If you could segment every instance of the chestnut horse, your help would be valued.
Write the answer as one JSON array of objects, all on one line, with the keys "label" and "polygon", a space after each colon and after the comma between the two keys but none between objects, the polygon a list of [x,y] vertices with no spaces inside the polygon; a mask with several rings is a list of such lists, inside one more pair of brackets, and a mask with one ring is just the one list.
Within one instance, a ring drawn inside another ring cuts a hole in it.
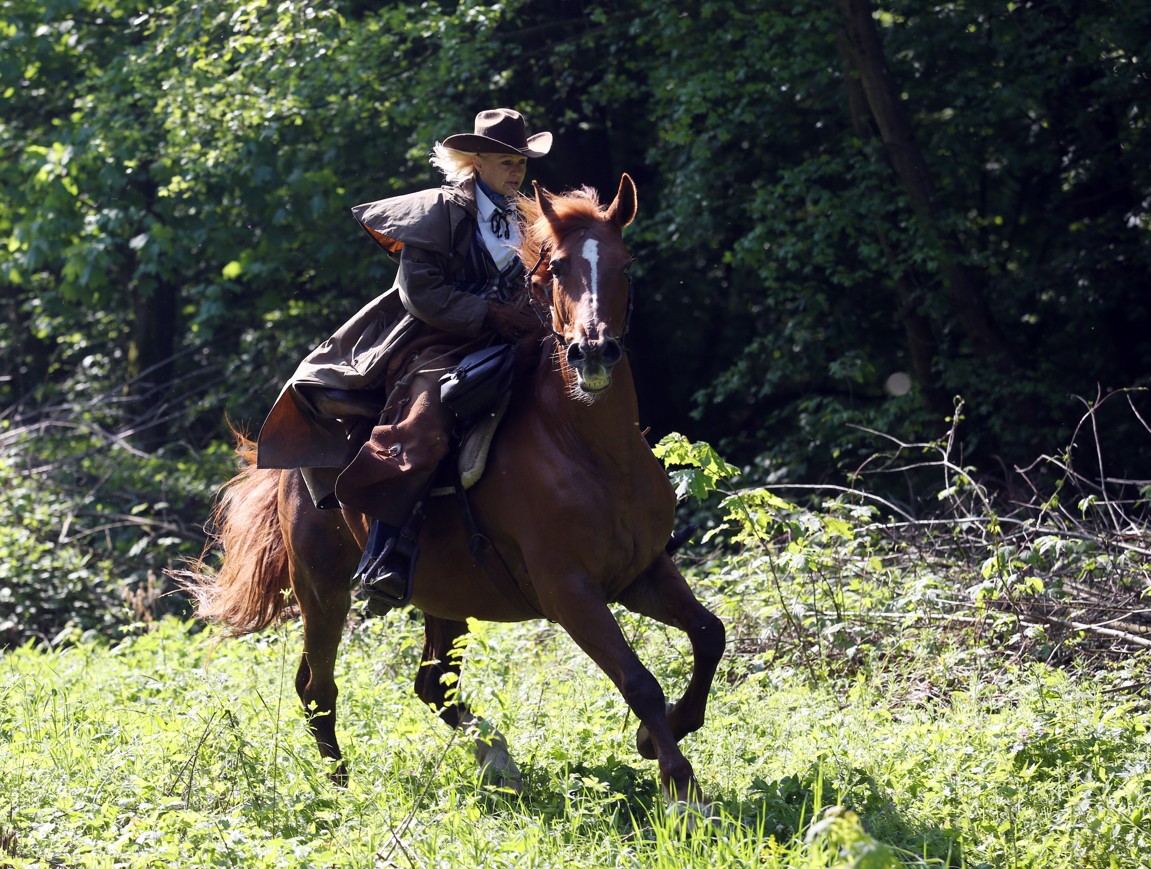
[{"label": "chestnut horse", "polygon": [[[667,552],[676,498],[666,474],[641,434],[633,378],[623,344],[631,311],[628,253],[620,232],[636,215],[635,186],[625,173],[614,201],[604,209],[590,187],[557,197],[535,188],[540,215],[526,231],[521,258],[536,265],[528,289],[551,334],[532,339],[533,366],[517,382],[481,479],[469,492],[471,513],[491,548],[481,559],[469,552],[469,527],[457,498],[429,498],[410,602],[425,615],[425,646],[414,689],[450,727],[472,728],[478,720],[447,688],[461,666],[452,644],[466,632],[466,619],[517,621],[545,617],[558,623],[613,681],[640,722],[636,743],[641,756],[657,760],[663,792],[675,803],[702,802],[700,787],[677,742],[703,725],[708,693],[725,644],[723,623],[699,603]],[[351,604],[351,577],[366,539],[366,518],[348,511],[315,509],[299,472],[255,468],[251,442],[242,442],[247,467],[224,489],[214,520],[225,557],[218,573],[200,566],[192,571],[188,586],[198,596],[201,614],[243,634],[264,628],[282,616],[289,586],[303,618],[304,648],[295,683],[321,754],[333,762],[337,782],[347,778],[336,734],[334,662]],[[634,653],[608,607],[612,602],[687,632],[694,654],[694,669],[684,695],[670,706],[659,683]],[[482,727],[475,751],[489,781],[519,789],[519,774],[502,736]]]}]

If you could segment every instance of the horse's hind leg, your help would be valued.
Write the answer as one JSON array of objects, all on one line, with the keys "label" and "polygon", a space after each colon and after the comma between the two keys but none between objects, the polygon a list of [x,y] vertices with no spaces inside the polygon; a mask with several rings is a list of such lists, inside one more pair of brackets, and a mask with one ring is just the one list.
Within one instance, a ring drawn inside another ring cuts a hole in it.
[{"label": "horse's hind leg", "polygon": [[[630,586],[620,598],[620,602],[632,611],[685,631],[692,645],[694,663],[692,675],[684,694],[668,711],[668,720],[676,741],[703,726],[709,691],[725,646],[725,631],[722,622],[699,602],[669,556],[662,556]],[[637,736],[637,748],[642,756],[654,760],[657,752],[646,724],[641,723]]]},{"label": "horse's hind leg", "polygon": [[337,689],[334,676],[335,661],[351,602],[349,579],[359,556],[359,548],[339,510],[321,511],[315,508],[298,474],[285,474],[280,500],[281,516],[289,558],[292,589],[303,621],[303,652],[296,677],[296,689],[305,710],[310,728],[322,756],[335,764],[330,776],[338,784],[346,783],[347,773],[335,731]]},{"label": "horse's hind leg", "polygon": [[456,641],[467,633],[467,623],[425,615],[425,644],[421,663],[415,682],[416,695],[435,710],[443,721],[453,728],[462,728],[474,738],[473,751],[486,784],[519,792],[522,787],[522,775],[509,753],[504,736],[481,719],[475,717],[456,692],[461,668],[463,648]]}]

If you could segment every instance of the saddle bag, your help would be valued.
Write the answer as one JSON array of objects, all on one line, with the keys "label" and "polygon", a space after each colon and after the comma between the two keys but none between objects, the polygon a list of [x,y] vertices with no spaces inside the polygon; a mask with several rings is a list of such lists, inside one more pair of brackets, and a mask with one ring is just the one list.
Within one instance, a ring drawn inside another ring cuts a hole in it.
[{"label": "saddle bag", "polygon": [[517,350],[513,345],[500,343],[472,353],[464,357],[454,369],[440,378],[440,394],[442,402],[461,419],[466,420],[495,409],[502,397],[509,392],[513,380]]}]

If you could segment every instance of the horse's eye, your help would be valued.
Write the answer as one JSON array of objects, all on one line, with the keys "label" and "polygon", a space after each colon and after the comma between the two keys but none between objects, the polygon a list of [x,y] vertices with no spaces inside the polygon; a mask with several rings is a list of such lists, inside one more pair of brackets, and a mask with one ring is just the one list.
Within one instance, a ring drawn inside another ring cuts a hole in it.
[{"label": "horse's eye", "polygon": [[549,269],[553,277],[558,280],[562,279],[564,269],[566,264],[564,260],[560,259],[552,259],[549,264]]}]

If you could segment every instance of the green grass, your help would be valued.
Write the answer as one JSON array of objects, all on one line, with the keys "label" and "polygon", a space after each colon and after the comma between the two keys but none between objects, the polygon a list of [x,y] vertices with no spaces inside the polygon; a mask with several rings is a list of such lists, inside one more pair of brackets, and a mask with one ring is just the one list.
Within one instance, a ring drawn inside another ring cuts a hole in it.
[{"label": "green grass", "polygon": [[[1150,858],[1151,741],[1147,708],[1110,689],[1122,676],[1079,679],[1043,666],[967,668],[960,682],[945,656],[816,683],[785,667],[720,669],[705,730],[685,740],[685,749],[716,806],[717,821],[688,836],[664,813],[653,766],[633,751],[635,724],[615,690],[555,625],[483,626],[467,652],[462,691],[506,735],[527,782],[522,798],[483,789],[467,748],[415,699],[410,688],[421,646],[420,622],[395,613],[351,630],[338,663],[340,730],[353,777],[345,790],[330,785],[299,711],[292,683],[300,644],[296,624],[220,646],[208,661],[206,637],[173,620],[114,644],[83,640],[55,650],[25,647],[0,656],[0,866],[348,866],[622,867],[1147,866]],[[685,641],[647,623],[624,619],[645,657],[673,694],[686,679]]]}]

